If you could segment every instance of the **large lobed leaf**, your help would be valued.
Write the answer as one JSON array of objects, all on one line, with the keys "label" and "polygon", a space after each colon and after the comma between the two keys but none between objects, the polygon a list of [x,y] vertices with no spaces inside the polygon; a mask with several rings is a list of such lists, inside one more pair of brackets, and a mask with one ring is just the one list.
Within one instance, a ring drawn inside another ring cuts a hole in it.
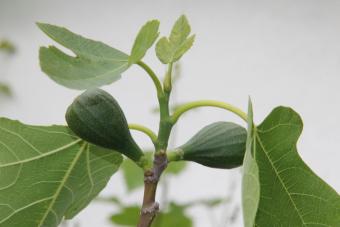
[{"label": "large lobed leaf", "polygon": [[296,112],[289,108],[283,107],[276,107],[263,122],[258,127],[253,125],[252,112],[252,108],[250,103],[249,110],[249,126],[247,148],[244,163],[243,194],[244,221],[246,227],[255,226],[263,227],[272,226],[292,226],[296,227],[301,226],[331,226],[333,227],[340,226],[340,197],[338,193],[329,186],[321,179],[305,164],[297,153],[296,144],[299,137],[302,131],[303,125],[301,118]]},{"label": "large lobed leaf", "polygon": [[51,79],[60,84],[69,88],[82,90],[93,87],[97,87],[111,83],[120,78],[121,73],[128,69],[129,66],[128,61],[129,56],[124,53],[101,42],[85,38],[70,31],[65,28],[43,23],[37,23],[38,27],[51,38],[63,46],[71,50],[76,56],[74,57],[66,54],[54,46],[46,47],[41,47],[39,54],[41,68]]},{"label": "large lobed leaf", "polygon": [[0,118],[0,226],[50,227],[57,226],[63,218],[71,218],[86,206],[105,186],[110,178],[117,170],[122,161],[122,156],[116,152],[88,144],[77,137],[65,126],[29,126],[16,121]]}]

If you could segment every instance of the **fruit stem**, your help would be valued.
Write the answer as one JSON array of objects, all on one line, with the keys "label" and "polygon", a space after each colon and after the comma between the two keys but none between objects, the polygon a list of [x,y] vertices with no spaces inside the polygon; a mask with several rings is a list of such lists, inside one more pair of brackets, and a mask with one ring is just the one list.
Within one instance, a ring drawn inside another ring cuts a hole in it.
[{"label": "fruit stem", "polygon": [[241,118],[246,122],[248,121],[247,118],[247,114],[240,109],[228,103],[220,102],[221,101],[205,100],[199,100],[201,101],[196,101],[184,104],[182,106],[178,107],[171,117],[171,121],[174,125],[178,120],[182,114],[192,109],[200,107],[215,107],[224,109],[229,111],[237,115]]}]

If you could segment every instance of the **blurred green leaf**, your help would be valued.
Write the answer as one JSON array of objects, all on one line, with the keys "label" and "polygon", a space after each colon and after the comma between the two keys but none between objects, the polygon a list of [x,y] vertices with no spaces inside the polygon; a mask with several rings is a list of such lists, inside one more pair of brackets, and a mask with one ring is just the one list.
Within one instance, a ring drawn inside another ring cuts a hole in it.
[{"label": "blurred green leaf", "polygon": [[66,54],[54,46],[46,47],[41,47],[39,54],[41,68],[48,76],[56,82],[66,87],[81,90],[104,85],[109,84],[120,78],[120,74],[129,68],[128,61],[128,55],[101,42],[95,41],[85,38],[70,31],[65,28],[43,23],[37,23],[39,28],[52,39],[75,53],[76,57],[71,56]]},{"label": "blurred green leaf", "polygon": [[103,197],[99,196],[95,198],[95,201],[100,202],[112,203],[116,205],[120,206],[122,205],[121,201],[118,197],[114,196],[108,197]]},{"label": "blurred green leaf", "polygon": [[183,171],[184,171],[187,166],[187,162],[183,161],[180,161],[176,162],[172,162],[168,164],[168,166],[164,172],[164,174],[174,175],[178,175],[179,174]]},{"label": "blurred green leaf", "polygon": [[190,33],[191,29],[187,19],[183,14],[175,23],[170,34],[169,38],[163,37],[157,42],[156,47],[156,54],[159,59],[162,63],[166,64],[178,61],[182,56],[186,52],[190,49],[195,39],[195,34],[188,37]]},{"label": "blurred green leaf", "polygon": [[16,51],[15,47],[10,41],[6,40],[0,40],[0,50],[3,51],[7,52],[7,53],[11,54],[15,53],[15,49]]},{"label": "blurred green leaf", "polygon": [[11,96],[12,94],[11,88],[6,84],[2,83],[0,83],[0,93],[1,93],[7,96]]},{"label": "blurred green leaf", "polygon": [[136,225],[138,222],[140,211],[140,207],[138,206],[129,206],[124,208],[118,213],[113,215],[112,215],[110,219],[112,223],[123,226],[136,226]]},{"label": "blurred green leaf", "polygon": [[174,203],[170,203],[169,210],[165,212],[160,212],[156,217],[152,226],[153,227],[192,227],[193,225],[191,218],[186,215],[184,207],[176,204]]},{"label": "blurred green leaf", "polygon": [[125,158],[121,166],[122,174],[123,172],[124,179],[126,186],[127,190],[130,192],[143,186],[144,184],[144,180],[143,171],[138,167],[137,167],[135,163],[129,159]]},{"label": "blurred green leaf", "polygon": [[142,59],[146,53],[147,51],[153,44],[156,40],[159,35],[158,28],[159,30],[159,21],[157,20],[152,20],[148,22],[147,22],[140,30],[135,40],[129,59],[129,65],[136,63]]}]

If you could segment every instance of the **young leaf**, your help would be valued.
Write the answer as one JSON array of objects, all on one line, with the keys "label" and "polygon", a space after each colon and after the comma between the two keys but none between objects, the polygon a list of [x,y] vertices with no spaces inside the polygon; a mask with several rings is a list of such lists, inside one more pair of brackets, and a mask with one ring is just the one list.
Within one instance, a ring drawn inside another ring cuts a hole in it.
[{"label": "young leaf", "polygon": [[0,226],[44,226],[57,227],[63,218],[70,219],[85,207],[105,186],[110,178],[117,170],[122,161],[122,156],[118,153],[86,143],[74,135],[66,126],[34,126],[26,125],[16,121],[0,118],[0,169],[1,173],[0,180]]},{"label": "young leaf", "polygon": [[136,63],[142,59],[146,53],[147,51],[153,44],[156,40],[159,35],[158,28],[159,30],[159,21],[155,20],[153,20],[148,22],[141,28],[135,40],[129,59],[129,65]]},{"label": "young leaf", "polygon": [[156,45],[156,54],[160,61],[165,64],[172,63],[178,61],[182,56],[186,52],[190,49],[195,39],[195,34],[188,37],[190,33],[191,29],[187,19],[183,14],[175,23],[170,34],[169,38],[164,37],[159,40]]},{"label": "young leaf", "polygon": [[91,40],[71,32],[65,28],[42,23],[37,23],[38,27],[46,34],[55,41],[72,51],[77,57],[70,56],[53,46],[40,48],[39,56],[41,68],[52,80],[66,87],[81,90],[93,87],[97,87],[111,83],[119,79],[121,73],[128,69],[128,55],[101,42]]},{"label": "young leaf", "polygon": [[246,227],[255,226],[339,226],[340,220],[340,195],[316,175],[312,171],[302,160],[298,154],[296,148],[296,143],[302,131],[303,125],[301,118],[296,112],[289,108],[283,107],[276,107],[263,122],[257,127],[252,125],[252,110],[250,104],[249,115],[249,127],[246,156],[244,163],[243,194],[244,221]]}]

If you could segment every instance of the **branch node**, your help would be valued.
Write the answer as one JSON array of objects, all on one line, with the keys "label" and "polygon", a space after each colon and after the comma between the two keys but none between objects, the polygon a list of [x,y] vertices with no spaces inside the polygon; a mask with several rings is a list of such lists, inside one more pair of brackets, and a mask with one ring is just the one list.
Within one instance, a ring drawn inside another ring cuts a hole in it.
[{"label": "branch node", "polygon": [[146,207],[143,207],[141,212],[145,215],[146,214],[150,214],[155,215],[159,210],[159,204],[156,202],[152,203],[150,206]]}]

